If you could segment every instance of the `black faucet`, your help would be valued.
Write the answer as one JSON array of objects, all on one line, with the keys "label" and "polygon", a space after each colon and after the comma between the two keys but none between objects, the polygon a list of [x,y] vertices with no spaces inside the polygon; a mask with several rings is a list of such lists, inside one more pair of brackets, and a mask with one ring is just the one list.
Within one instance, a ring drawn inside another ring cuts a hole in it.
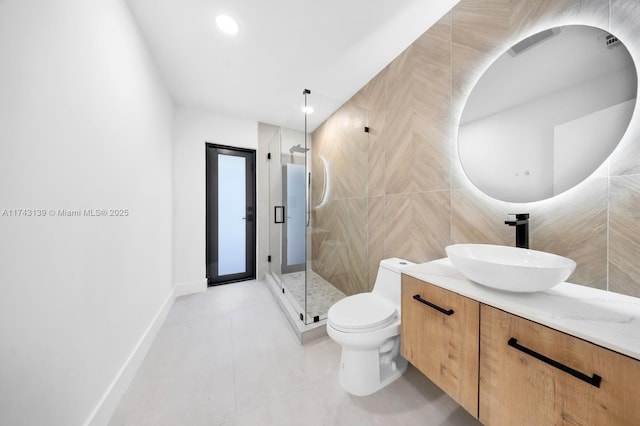
[{"label": "black faucet", "polygon": [[522,213],[518,214],[508,214],[511,215],[515,215],[516,221],[505,221],[505,224],[516,227],[516,247],[528,249],[529,247],[529,213]]}]

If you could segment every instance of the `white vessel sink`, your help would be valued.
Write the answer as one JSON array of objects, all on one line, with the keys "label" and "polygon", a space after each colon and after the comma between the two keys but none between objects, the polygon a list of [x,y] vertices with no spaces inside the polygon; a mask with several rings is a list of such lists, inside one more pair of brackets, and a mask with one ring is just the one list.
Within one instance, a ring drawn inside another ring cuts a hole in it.
[{"label": "white vessel sink", "polygon": [[573,260],[554,254],[538,251],[507,246],[480,244],[457,244],[446,247],[446,252],[453,265],[464,275],[469,279],[485,286],[512,292],[533,292],[546,290],[566,280],[575,269],[576,264]]}]

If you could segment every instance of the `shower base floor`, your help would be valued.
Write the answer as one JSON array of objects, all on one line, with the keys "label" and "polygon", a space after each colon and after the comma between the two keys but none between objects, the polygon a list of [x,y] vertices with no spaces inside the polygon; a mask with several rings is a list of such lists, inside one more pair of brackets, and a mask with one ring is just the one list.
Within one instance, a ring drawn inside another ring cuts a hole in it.
[{"label": "shower base floor", "polygon": [[[307,270],[307,290],[306,295],[307,319],[307,323],[312,322],[314,317],[319,317],[319,319],[326,319],[328,310],[331,306],[338,301],[346,297],[346,295],[312,270]],[[302,272],[296,272],[282,275],[282,285],[291,297],[289,299],[296,306],[293,307],[300,312],[304,313],[305,299],[305,274]]]}]

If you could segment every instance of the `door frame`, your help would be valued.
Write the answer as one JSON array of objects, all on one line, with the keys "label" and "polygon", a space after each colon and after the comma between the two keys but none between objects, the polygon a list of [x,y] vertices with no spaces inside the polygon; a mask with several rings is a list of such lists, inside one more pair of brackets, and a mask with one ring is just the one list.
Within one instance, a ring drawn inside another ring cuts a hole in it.
[{"label": "door frame", "polygon": [[[205,176],[206,208],[205,215],[206,229],[205,233],[206,259],[206,271],[207,285],[211,286],[249,280],[256,278],[256,225],[257,221],[256,190],[256,150],[229,146],[205,142],[205,163],[206,171]],[[246,216],[246,248],[245,271],[240,273],[218,276],[218,191],[217,157],[219,154],[243,157],[247,160],[246,177],[246,192],[245,196],[247,208]]]}]

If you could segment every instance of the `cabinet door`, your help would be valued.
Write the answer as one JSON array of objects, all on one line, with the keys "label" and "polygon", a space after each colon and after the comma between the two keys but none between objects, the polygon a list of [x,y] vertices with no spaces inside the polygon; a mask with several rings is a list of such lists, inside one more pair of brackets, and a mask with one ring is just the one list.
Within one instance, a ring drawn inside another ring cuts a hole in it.
[{"label": "cabinet door", "polygon": [[402,299],[401,352],[403,356],[476,418],[478,414],[478,393],[479,303],[475,301],[403,274],[402,279]]},{"label": "cabinet door", "polygon": [[480,398],[479,417],[482,423],[488,425],[640,425],[640,362],[628,357],[530,321],[482,304],[481,311],[480,366]]}]

